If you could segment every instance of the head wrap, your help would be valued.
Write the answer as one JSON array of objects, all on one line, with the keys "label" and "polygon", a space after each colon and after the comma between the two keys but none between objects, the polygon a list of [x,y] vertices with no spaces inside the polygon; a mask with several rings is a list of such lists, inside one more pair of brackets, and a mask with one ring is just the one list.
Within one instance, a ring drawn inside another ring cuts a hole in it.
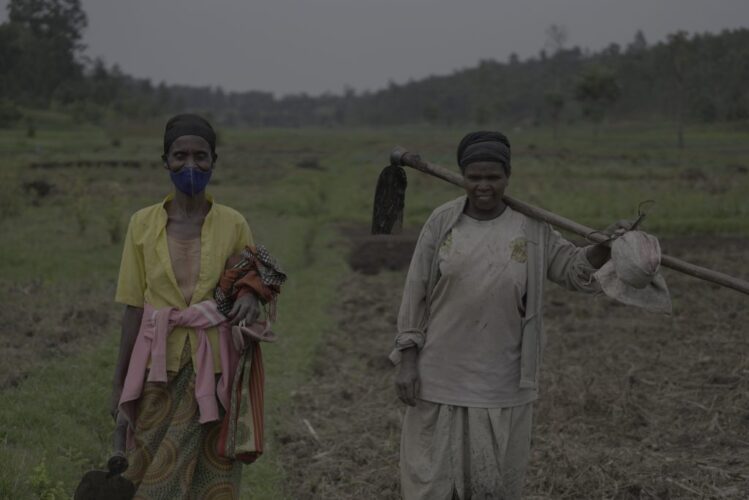
[{"label": "head wrap", "polygon": [[189,135],[201,137],[207,141],[210,146],[212,155],[214,160],[218,157],[215,151],[216,143],[216,135],[214,130],[208,121],[198,115],[192,114],[181,114],[173,117],[166,124],[164,135],[164,156],[166,157],[173,142],[180,137]]},{"label": "head wrap", "polygon": [[660,266],[661,250],[658,240],[651,235],[640,231],[629,231],[615,240],[611,246],[611,259],[594,274],[603,291],[607,296],[625,304],[638,306],[654,312],[670,313],[672,307],[669,292],[665,281],[658,271]]},{"label": "head wrap", "polygon": [[487,131],[478,131],[467,134],[461,141],[457,150],[457,161],[462,171],[466,166],[472,163],[485,161],[502,163],[508,176],[511,172],[511,150],[509,141],[505,135],[499,132]]}]

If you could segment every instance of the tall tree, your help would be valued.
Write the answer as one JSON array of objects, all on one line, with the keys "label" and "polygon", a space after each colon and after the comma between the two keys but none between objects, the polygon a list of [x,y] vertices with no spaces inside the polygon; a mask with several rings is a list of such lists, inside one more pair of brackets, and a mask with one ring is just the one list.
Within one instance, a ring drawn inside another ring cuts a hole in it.
[{"label": "tall tree", "polygon": [[83,32],[87,25],[87,17],[79,0],[10,0],[7,7],[9,23],[16,31],[17,40],[22,49],[22,55],[13,64],[14,79],[24,84],[19,87],[19,92],[28,99],[44,103],[48,102],[61,85],[80,78],[83,69],[78,56],[83,47],[82,42]]},{"label": "tall tree", "polygon": [[553,127],[553,136],[556,140],[558,137],[558,126],[562,111],[565,104],[565,95],[558,91],[550,91],[545,94],[544,99],[544,103],[550,115]]},{"label": "tall tree", "polygon": [[594,125],[594,135],[598,134],[598,127],[605,117],[608,110],[616,101],[619,97],[620,93],[620,88],[614,72],[606,68],[598,66],[593,66],[584,72],[577,84],[575,88],[575,98],[581,104],[584,115],[593,121]]},{"label": "tall tree", "polygon": [[692,48],[686,32],[682,31],[677,32],[668,36],[667,41],[669,64],[673,92],[674,106],[674,111],[676,123],[677,147],[682,150],[685,146],[684,135],[684,127],[686,115],[687,95],[687,70]]},{"label": "tall tree", "polygon": [[7,8],[10,22],[28,28],[36,38],[52,39],[65,45],[65,49],[72,53],[79,51],[83,48],[80,42],[88,22],[80,0],[10,0]]},{"label": "tall tree", "polygon": [[632,42],[628,45],[626,49],[627,53],[632,54],[639,54],[643,52],[648,49],[648,44],[643,31],[638,29],[636,33]]},{"label": "tall tree", "polygon": [[547,49],[553,54],[555,54],[562,50],[563,50],[568,38],[568,31],[566,27],[562,25],[552,24],[545,31],[546,38],[544,46]]},{"label": "tall tree", "polygon": [[551,90],[547,91],[544,96],[544,104],[548,111],[551,118],[554,138],[558,139],[558,125],[565,102],[565,97],[562,89],[561,76],[564,62],[562,57],[562,53],[568,38],[568,32],[566,27],[562,25],[552,24],[546,30],[546,39],[544,47],[550,50],[552,54],[552,58],[550,62],[552,77],[552,86]]},{"label": "tall tree", "polygon": [[23,49],[20,42],[19,30],[15,27],[6,22],[5,24],[0,25],[0,99],[8,99],[15,93],[18,81],[14,72],[23,54]]}]

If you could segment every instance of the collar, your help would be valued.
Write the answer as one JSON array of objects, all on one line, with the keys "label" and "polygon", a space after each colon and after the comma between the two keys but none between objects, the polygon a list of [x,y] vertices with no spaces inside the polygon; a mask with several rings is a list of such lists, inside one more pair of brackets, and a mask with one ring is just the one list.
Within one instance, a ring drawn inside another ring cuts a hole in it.
[{"label": "collar", "polygon": [[[161,204],[161,210],[159,211],[160,217],[160,221],[162,225],[162,230],[166,225],[168,217],[165,205],[168,202],[174,199],[175,195],[173,191],[164,197]],[[210,203],[210,207],[205,219],[207,221],[210,217],[211,219],[214,212],[213,208],[214,204],[214,197],[210,193],[206,193],[206,200]]]}]

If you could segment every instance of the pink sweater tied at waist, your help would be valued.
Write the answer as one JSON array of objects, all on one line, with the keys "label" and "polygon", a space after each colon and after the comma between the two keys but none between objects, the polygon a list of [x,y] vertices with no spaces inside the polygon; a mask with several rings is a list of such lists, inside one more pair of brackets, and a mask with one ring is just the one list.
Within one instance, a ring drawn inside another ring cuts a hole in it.
[{"label": "pink sweater tied at waist", "polygon": [[[145,303],[143,317],[138,335],[133,349],[118,408],[128,420],[128,448],[132,443],[132,432],[135,427],[137,403],[142,394],[145,382],[167,382],[166,356],[168,336],[176,326],[194,328],[197,334],[195,395],[199,410],[199,422],[204,423],[220,419],[217,399],[225,409],[229,409],[232,379],[239,361],[240,354],[232,344],[230,326],[225,316],[218,310],[215,302],[208,300],[193,305],[182,310],[171,307],[157,309]],[[205,329],[213,327],[218,327],[221,367],[222,373],[216,384],[212,349]],[[151,363],[150,371],[148,371],[149,358]]]}]

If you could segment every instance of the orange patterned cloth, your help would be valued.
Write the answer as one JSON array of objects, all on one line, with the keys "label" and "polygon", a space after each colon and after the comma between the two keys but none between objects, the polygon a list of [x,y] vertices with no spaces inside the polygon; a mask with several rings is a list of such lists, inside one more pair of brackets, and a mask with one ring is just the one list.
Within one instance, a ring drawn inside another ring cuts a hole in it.
[{"label": "orange patterned cloth", "polygon": [[275,341],[275,336],[270,329],[270,321],[276,321],[276,299],[286,278],[279,265],[262,245],[245,247],[241,254],[231,256],[226,262],[225,269],[214,292],[214,297],[219,311],[228,316],[236,299],[248,293],[254,293],[266,307],[266,318],[262,332],[252,329],[264,322],[246,326],[242,323],[231,330],[235,346],[242,356],[234,374],[230,405],[223,419],[217,442],[219,456],[246,463],[253,463],[263,452],[264,374],[260,341]]},{"label": "orange patterned cloth", "polygon": [[275,320],[275,304],[277,296],[281,290],[281,285],[286,281],[287,277],[277,262],[262,245],[248,245],[241,254],[231,256],[226,262],[225,269],[214,292],[214,297],[220,311],[227,315],[231,309],[236,299],[251,292],[255,294],[262,303],[268,305],[268,313],[269,319]]},{"label": "orange patterned cloth", "polygon": [[251,463],[258,459],[263,452],[264,418],[264,373],[261,350],[259,342],[252,341],[244,352],[236,371],[232,391],[231,404],[222,422],[217,442],[217,451],[220,456],[246,463]]}]

